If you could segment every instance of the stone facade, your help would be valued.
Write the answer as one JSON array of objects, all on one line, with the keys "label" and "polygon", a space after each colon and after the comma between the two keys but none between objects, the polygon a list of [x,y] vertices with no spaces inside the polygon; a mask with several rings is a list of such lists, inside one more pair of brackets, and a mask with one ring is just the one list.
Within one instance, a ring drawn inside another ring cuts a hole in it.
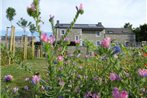
[{"label": "stone facade", "polygon": [[[100,22],[97,24],[75,24],[73,28],[70,33],[69,33],[67,37],[68,37],[70,41],[80,40],[81,44],[82,47],[82,42],[87,39],[88,40],[92,42],[94,42],[92,43],[98,46],[101,42],[102,39],[106,37],[111,37],[112,41],[116,43],[120,43],[126,45],[131,46],[135,44],[135,35],[130,29],[124,28],[105,28]],[[61,24],[60,25],[59,20],[56,25],[57,33],[57,40],[61,40],[60,39],[66,32],[66,31],[69,26],[69,24]]]}]

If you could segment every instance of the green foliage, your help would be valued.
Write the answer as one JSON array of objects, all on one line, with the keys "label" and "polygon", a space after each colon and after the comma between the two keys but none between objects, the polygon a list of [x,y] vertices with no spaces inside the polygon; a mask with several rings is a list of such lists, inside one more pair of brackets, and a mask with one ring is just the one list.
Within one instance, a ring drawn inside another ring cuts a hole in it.
[{"label": "green foliage", "polygon": [[15,9],[11,7],[9,7],[6,11],[6,16],[9,21],[12,21],[14,17],[16,14]]},{"label": "green foliage", "polygon": [[30,23],[32,22],[29,22],[26,20],[22,18],[20,18],[20,19],[17,23],[17,25],[21,27],[24,31],[25,33],[25,29],[32,24]]},{"label": "green foliage", "polygon": [[144,25],[141,25],[133,30],[135,32],[136,36],[136,41],[139,42],[143,41],[147,41],[147,36],[146,38],[147,32],[147,24],[142,24]]}]

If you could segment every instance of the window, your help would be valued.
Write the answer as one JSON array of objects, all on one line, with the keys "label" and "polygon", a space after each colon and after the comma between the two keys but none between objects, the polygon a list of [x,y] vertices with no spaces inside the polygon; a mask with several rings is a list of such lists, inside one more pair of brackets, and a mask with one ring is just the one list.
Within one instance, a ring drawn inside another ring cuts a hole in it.
[{"label": "window", "polygon": [[75,40],[79,40],[79,36],[75,36]]},{"label": "window", "polygon": [[65,34],[65,30],[61,30],[61,35],[64,35]]},{"label": "window", "polygon": [[96,41],[96,46],[99,46],[100,45],[100,41]]},{"label": "window", "polygon": [[100,36],[100,32],[96,32],[96,37]]},{"label": "window", "polygon": [[110,34],[114,33],[112,31],[108,31],[109,35]]}]

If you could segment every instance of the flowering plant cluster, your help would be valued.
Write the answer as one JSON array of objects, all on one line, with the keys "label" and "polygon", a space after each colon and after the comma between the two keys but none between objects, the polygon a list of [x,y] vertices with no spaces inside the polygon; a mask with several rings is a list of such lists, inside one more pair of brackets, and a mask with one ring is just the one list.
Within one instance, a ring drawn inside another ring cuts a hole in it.
[{"label": "flowering plant cluster", "polygon": [[[101,44],[99,47],[95,47],[90,41],[85,40],[85,45],[87,53],[86,55],[82,56],[82,52],[79,48],[79,41],[76,41],[76,49],[72,54],[68,54],[68,47],[68,40],[67,35],[71,33],[71,30],[79,16],[84,13],[83,5],[81,3],[80,6],[76,8],[77,12],[70,26],[62,37],[58,43],[56,39],[57,35],[56,29],[54,23],[54,16],[50,15],[49,20],[52,27],[53,35],[48,36],[46,33],[41,33],[40,37],[43,44],[43,48],[45,52],[47,62],[45,74],[41,74],[37,73],[30,78],[26,78],[25,81],[30,83],[32,86],[24,85],[23,90],[30,94],[30,98],[38,98],[36,97],[43,98],[130,98],[145,98],[147,94],[146,85],[147,77],[147,70],[145,65],[144,67],[144,62],[146,62],[146,57],[143,56],[143,54],[139,54],[140,50],[137,50],[137,52],[132,51],[132,50],[127,48],[122,45],[111,44],[111,38],[107,37],[103,39]],[[34,0],[33,4],[27,9],[35,13],[35,14],[39,12],[39,0]],[[4,78],[5,82],[10,81],[14,78],[10,75]],[[18,92],[19,90],[16,86],[13,90],[13,92]],[[90,51],[94,51],[94,55],[90,56],[89,53]],[[40,18],[35,18],[37,22],[38,25],[38,19]],[[37,27],[38,31],[41,30]],[[34,16],[30,13],[29,15]]]}]

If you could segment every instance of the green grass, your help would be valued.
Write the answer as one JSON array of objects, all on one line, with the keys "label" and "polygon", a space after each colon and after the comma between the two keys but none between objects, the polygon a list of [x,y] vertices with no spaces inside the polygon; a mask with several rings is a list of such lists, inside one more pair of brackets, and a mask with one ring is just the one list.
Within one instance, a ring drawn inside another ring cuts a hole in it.
[{"label": "green grass", "polygon": [[11,87],[16,87],[14,86],[21,87],[22,87],[26,85],[25,78],[29,77],[33,77],[32,76],[35,72],[39,72],[41,75],[42,76],[46,74],[46,70],[45,69],[47,66],[47,61],[44,59],[36,59],[34,60],[29,60],[22,62],[26,65],[27,65],[28,68],[31,68],[32,73],[29,73],[31,72],[25,70],[25,68],[22,68],[21,65],[17,65],[15,64],[7,66],[2,66],[1,69],[1,79],[2,79],[1,81],[2,87],[6,85],[6,81],[5,83],[4,80],[3,81],[5,75],[11,74],[12,75],[14,79],[13,82],[9,83],[10,88]]}]

